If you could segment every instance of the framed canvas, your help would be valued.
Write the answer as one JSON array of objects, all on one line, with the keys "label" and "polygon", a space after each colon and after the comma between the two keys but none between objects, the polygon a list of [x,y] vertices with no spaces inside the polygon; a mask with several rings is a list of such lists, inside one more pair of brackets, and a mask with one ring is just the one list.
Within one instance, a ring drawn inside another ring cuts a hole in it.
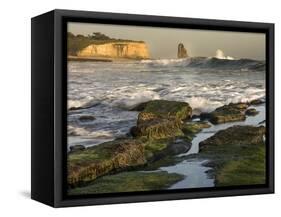
[{"label": "framed canvas", "polygon": [[55,207],[196,198],[274,193],[274,24],[264,23],[213,20],[121,14],[62,10],[55,10],[32,19],[32,198],[36,200]]}]

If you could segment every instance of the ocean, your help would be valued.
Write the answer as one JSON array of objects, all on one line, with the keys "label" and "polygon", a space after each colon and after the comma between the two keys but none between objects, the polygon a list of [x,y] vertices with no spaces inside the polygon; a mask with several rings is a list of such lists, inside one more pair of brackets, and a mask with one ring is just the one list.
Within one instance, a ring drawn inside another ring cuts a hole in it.
[{"label": "ocean", "polygon": [[[247,59],[233,60],[200,57],[183,59],[168,59],[133,61],[99,62],[88,62],[68,61],[68,147],[75,145],[93,146],[108,141],[128,135],[130,128],[136,125],[138,112],[129,110],[140,103],[156,99],[181,101],[189,103],[193,110],[193,114],[199,114],[203,112],[210,112],[223,105],[231,103],[251,101],[255,99],[265,99],[265,62]],[[170,188],[210,187],[214,185],[213,180],[207,176],[208,167],[203,166],[205,160],[195,158],[183,161],[176,165],[159,169],[164,171],[175,172],[185,175],[189,181],[185,179]],[[246,124],[257,125],[265,119],[265,104],[255,107],[261,113],[254,117],[248,117],[245,122],[223,124],[205,129],[194,138],[191,149],[187,154],[198,153],[198,146],[199,142],[209,137],[219,130],[237,124]],[[80,121],[79,116],[92,115],[96,119],[91,121]]]}]

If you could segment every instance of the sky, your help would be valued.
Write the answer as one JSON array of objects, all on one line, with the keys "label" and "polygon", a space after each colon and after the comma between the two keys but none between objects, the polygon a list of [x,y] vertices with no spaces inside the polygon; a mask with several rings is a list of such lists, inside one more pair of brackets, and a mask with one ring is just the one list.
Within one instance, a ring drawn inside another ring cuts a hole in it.
[{"label": "sky", "polygon": [[224,55],[237,59],[243,58],[247,58],[259,60],[265,60],[265,34],[261,33],[232,32],[226,31],[201,30],[152,27],[133,26],[123,25],[100,24],[78,23],[72,22],[68,24],[68,32],[71,32],[76,35],[79,34],[87,35],[96,32],[100,32],[113,38],[116,38],[145,41],[148,46],[151,58],[177,58],[177,45],[182,42],[187,50],[189,56],[198,56],[211,57],[215,56],[218,49],[223,51]]}]

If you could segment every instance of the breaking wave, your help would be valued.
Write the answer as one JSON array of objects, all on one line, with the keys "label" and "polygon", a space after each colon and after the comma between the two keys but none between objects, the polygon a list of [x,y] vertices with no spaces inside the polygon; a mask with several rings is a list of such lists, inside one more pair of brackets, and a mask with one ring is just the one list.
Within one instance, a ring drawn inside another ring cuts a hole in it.
[{"label": "breaking wave", "polygon": [[261,71],[265,70],[265,61],[254,60],[250,59],[233,59],[232,57],[226,56],[225,58],[224,54],[219,52],[216,56],[217,57],[193,57],[182,59],[170,59],[148,60],[143,60],[142,63],[148,64],[154,66],[160,66],[158,65],[167,66],[181,66],[194,68],[209,69],[231,70],[250,71]]},{"label": "breaking wave", "polygon": [[216,57],[218,59],[223,59],[234,60],[234,58],[230,56],[226,56],[222,50],[220,49],[219,48],[216,52],[215,58]]},{"label": "breaking wave", "polygon": [[[101,63],[87,63],[73,62],[69,64],[68,97],[68,125],[69,145],[81,144],[86,145],[93,145],[112,140],[123,136],[130,132],[130,128],[136,125],[138,113],[130,109],[143,102],[160,99],[186,102],[190,104],[194,114],[199,114],[202,112],[209,112],[225,104],[240,102],[247,102],[257,99],[265,99],[265,74],[264,69],[265,65],[264,61],[259,61],[247,59],[234,60],[202,57],[192,57],[194,58],[178,59],[148,60],[135,62],[121,63],[116,62],[99,64]],[[79,121],[80,115],[90,115],[95,116],[95,120],[90,122],[83,122]]]}]

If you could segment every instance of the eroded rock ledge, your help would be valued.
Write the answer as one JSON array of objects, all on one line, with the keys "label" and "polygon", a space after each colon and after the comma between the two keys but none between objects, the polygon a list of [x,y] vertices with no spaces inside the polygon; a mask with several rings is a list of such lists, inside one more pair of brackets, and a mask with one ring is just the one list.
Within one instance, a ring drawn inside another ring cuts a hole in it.
[{"label": "eroded rock ledge", "polygon": [[250,185],[257,184],[265,184],[265,144],[264,140],[265,130],[264,126],[257,127],[251,126],[234,126],[227,129],[219,131],[213,136],[199,143],[200,149],[200,155],[210,159],[209,165],[214,169],[213,173],[215,178],[216,186]]},{"label": "eroded rock ledge", "polygon": [[74,187],[78,185],[84,184],[110,172],[121,170],[125,168],[138,166],[143,165],[146,163],[144,152],[144,144],[137,140],[131,139],[122,139],[108,142],[82,150],[75,151],[68,154],[68,183],[70,187]]},{"label": "eroded rock ledge", "polygon": [[139,105],[136,109],[141,110],[138,117],[137,125],[131,131],[134,138],[117,139],[113,141],[104,143],[97,146],[70,152],[68,158],[68,182],[70,187],[75,187],[94,180],[102,175],[124,170],[128,170],[132,167],[143,166],[150,162],[153,162],[167,156],[176,155],[188,151],[191,146],[192,136],[201,129],[206,126],[196,124],[191,122],[188,125],[182,122],[188,119],[192,116],[192,110],[188,103],[172,101],[156,100]]},{"label": "eroded rock ledge", "polygon": [[141,111],[138,116],[137,125],[131,129],[131,132],[134,137],[145,137],[148,139],[156,139],[167,138],[177,136],[179,136],[183,134],[181,130],[182,125],[182,121],[190,118],[192,114],[192,109],[188,103],[182,102],[171,101],[161,100],[155,100],[144,103],[140,105],[133,110]]},{"label": "eroded rock ledge", "polygon": [[[122,176],[127,183],[132,183],[132,177],[141,177],[147,181],[153,178],[152,182],[147,184],[143,189],[148,189],[152,186],[158,189],[164,187],[167,183],[171,184],[183,178],[177,174],[149,174],[145,175],[137,172],[127,172],[138,167],[145,169],[156,169],[164,165],[171,165],[180,159],[174,157],[179,154],[187,152],[191,146],[191,142],[195,135],[205,128],[211,127],[208,122],[200,121],[191,121],[192,109],[188,103],[163,100],[153,100],[139,105],[131,110],[140,111],[138,116],[137,125],[131,129],[131,137],[124,138],[100,144],[89,148],[77,147],[68,154],[68,179],[69,187],[75,189],[86,184],[92,183],[89,187],[94,193],[101,184],[98,178],[106,180],[108,183],[113,180],[119,180]],[[265,152],[264,138],[265,130],[263,126],[259,127],[247,126],[235,126],[218,132],[213,136],[199,144],[200,148],[199,156],[210,159],[209,163],[214,169],[215,179],[218,186],[241,184],[263,183],[265,170],[264,166]],[[206,114],[204,118],[215,124],[224,123],[230,121],[236,121],[245,120],[245,112],[248,108],[249,104],[245,103],[236,103],[223,106],[210,113]],[[153,180],[161,177],[162,184],[156,187]],[[255,165],[255,169],[244,165]],[[83,187],[76,191],[85,190]],[[253,178],[253,183],[249,178]],[[112,187],[110,184],[106,187]]]}]

